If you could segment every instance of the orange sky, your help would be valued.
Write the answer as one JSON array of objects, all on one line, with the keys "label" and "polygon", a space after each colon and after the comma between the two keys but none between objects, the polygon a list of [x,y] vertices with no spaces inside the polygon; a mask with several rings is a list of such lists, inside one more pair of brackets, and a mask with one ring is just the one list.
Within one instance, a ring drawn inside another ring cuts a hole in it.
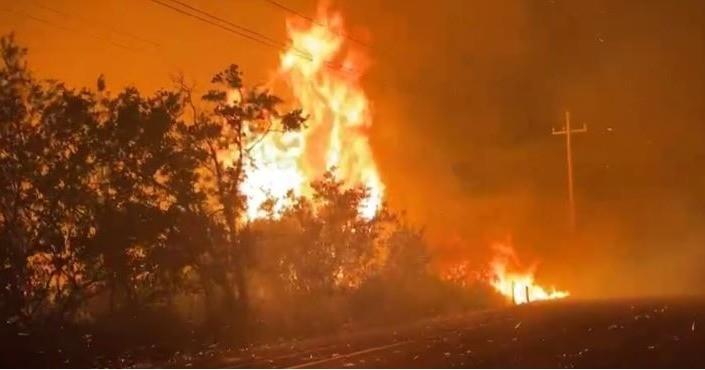
[{"label": "orange sky", "polygon": [[[42,76],[57,78],[81,85],[92,85],[99,74],[104,72],[114,89],[133,84],[142,89],[154,89],[167,85],[170,81],[169,75],[180,71],[197,81],[207,82],[212,74],[232,62],[240,64],[254,83],[266,80],[268,70],[274,68],[277,62],[277,51],[182,15],[145,0],[108,0],[104,1],[74,0],[49,1],[43,0],[12,1],[4,0],[0,2],[0,33],[14,31],[21,43],[30,48],[32,68]],[[191,2],[196,6],[225,16],[233,22],[264,31],[276,38],[285,40],[284,13],[260,0],[212,1]],[[27,15],[53,23],[51,25],[32,19]],[[112,43],[128,46],[123,48]]]}]

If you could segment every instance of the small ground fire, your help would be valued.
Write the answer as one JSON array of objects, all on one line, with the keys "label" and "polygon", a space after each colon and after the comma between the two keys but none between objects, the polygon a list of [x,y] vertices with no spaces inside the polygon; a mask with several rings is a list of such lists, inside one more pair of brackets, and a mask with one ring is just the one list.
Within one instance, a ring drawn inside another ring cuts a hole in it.
[{"label": "small ground fire", "polygon": [[489,282],[495,290],[515,304],[523,304],[537,301],[559,299],[568,297],[570,292],[557,290],[552,287],[547,289],[537,284],[534,279],[534,274],[536,267],[535,263],[528,268],[522,268],[520,261],[515,251],[510,244],[500,243],[496,243],[493,247],[495,254],[490,264],[490,277]]}]

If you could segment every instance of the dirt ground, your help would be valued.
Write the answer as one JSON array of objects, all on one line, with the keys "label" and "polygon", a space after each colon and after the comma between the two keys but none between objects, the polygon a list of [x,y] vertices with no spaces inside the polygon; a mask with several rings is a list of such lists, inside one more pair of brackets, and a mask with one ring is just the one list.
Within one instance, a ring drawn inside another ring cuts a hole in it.
[{"label": "dirt ground", "polygon": [[302,340],[285,340],[245,347],[218,343],[209,344],[196,337],[170,338],[174,344],[168,348],[131,342],[133,347],[127,352],[111,353],[101,341],[112,344],[121,338],[81,335],[79,342],[71,343],[63,339],[40,337],[33,333],[3,333],[0,365],[14,367],[217,367],[240,368],[410,368],[516,367],[705,367],[705,298],[654,298],[593,301],[568,300],[532,304],[433,318],[409,324],[365,329],[347,327],[327,336]]},{"label": "dirt ground", "polygon": [[311,340],[234,350],[209,349],[195,357],[169,363],[178,366],[215,367],[264,367],[362,368],[366,367],[385,368],[408,367],[412,368],[503,367],[705,367],[705,300],[700,298],[671,298],[598,301],[565,301],[540,303],[434,319],[399,327],[393,327],[339,335]]}]

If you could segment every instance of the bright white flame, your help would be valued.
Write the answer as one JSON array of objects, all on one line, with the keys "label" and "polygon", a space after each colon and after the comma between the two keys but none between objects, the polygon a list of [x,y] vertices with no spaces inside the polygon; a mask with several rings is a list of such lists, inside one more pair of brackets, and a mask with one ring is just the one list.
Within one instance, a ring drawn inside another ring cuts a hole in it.
[{"label": "bright white flame", "polygon": [[330,14],[322,10],[316,22],[297,23],[294,19],[286,23],[291,45],[281,56],[280,73],[290,87],[298,105],[302,108],[308,118],[305,130],[295,133],[273,133],[262,141],[251,154],[252,162],[248,167],[248,175],[241,189],[247,198],[247,213],[249,220],[266,216],[260,208],[267,199],[273,199],[275,215],[285,207],[285,195],[291,190],[296,195],[310,195],[309,184],[331,169],[335,169],[335,175],[347,186],[366,186],[370,194],[360,207],[360,215],[366,218],[373,218],[381,206],[384,190],[368,140],[368,134],[372,119],[368,100],[360,84],[364,64],[359,54],[352,53],[350,48],[345,46],[343,23],[340,14]]},{"label": "bright white flame", "polygon": [[246,216],[251,220],[268,216],[261,206],[269,199],[274,200],[272,212],[275,216],[280,214],[286,206],[287,194],[291,191],[296,196],[300,196],[302,187],[307,181],[305,174],[301,170],[298,163],[301,153],[301,133],[271,133],[252,149],[251,156],[257,159],[246,162],[245,169],[247,175],[240,188],[247,198]]}]

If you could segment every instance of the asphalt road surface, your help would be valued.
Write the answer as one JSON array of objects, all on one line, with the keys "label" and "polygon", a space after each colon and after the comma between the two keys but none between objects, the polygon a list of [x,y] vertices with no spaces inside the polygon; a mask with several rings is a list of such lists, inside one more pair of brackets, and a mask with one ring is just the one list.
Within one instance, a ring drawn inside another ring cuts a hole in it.
[{"label": "asphalt road surface", "polygon": [[705,300],[698,298],[654,299],[597,301],[562,301],[539,303],[427,320],[408,325],[344,333],[323,338],[228,350],[212,349],[164,366],[258,368],[385,368],[408,367],[412,368],[501,367],[705,367]]}]

